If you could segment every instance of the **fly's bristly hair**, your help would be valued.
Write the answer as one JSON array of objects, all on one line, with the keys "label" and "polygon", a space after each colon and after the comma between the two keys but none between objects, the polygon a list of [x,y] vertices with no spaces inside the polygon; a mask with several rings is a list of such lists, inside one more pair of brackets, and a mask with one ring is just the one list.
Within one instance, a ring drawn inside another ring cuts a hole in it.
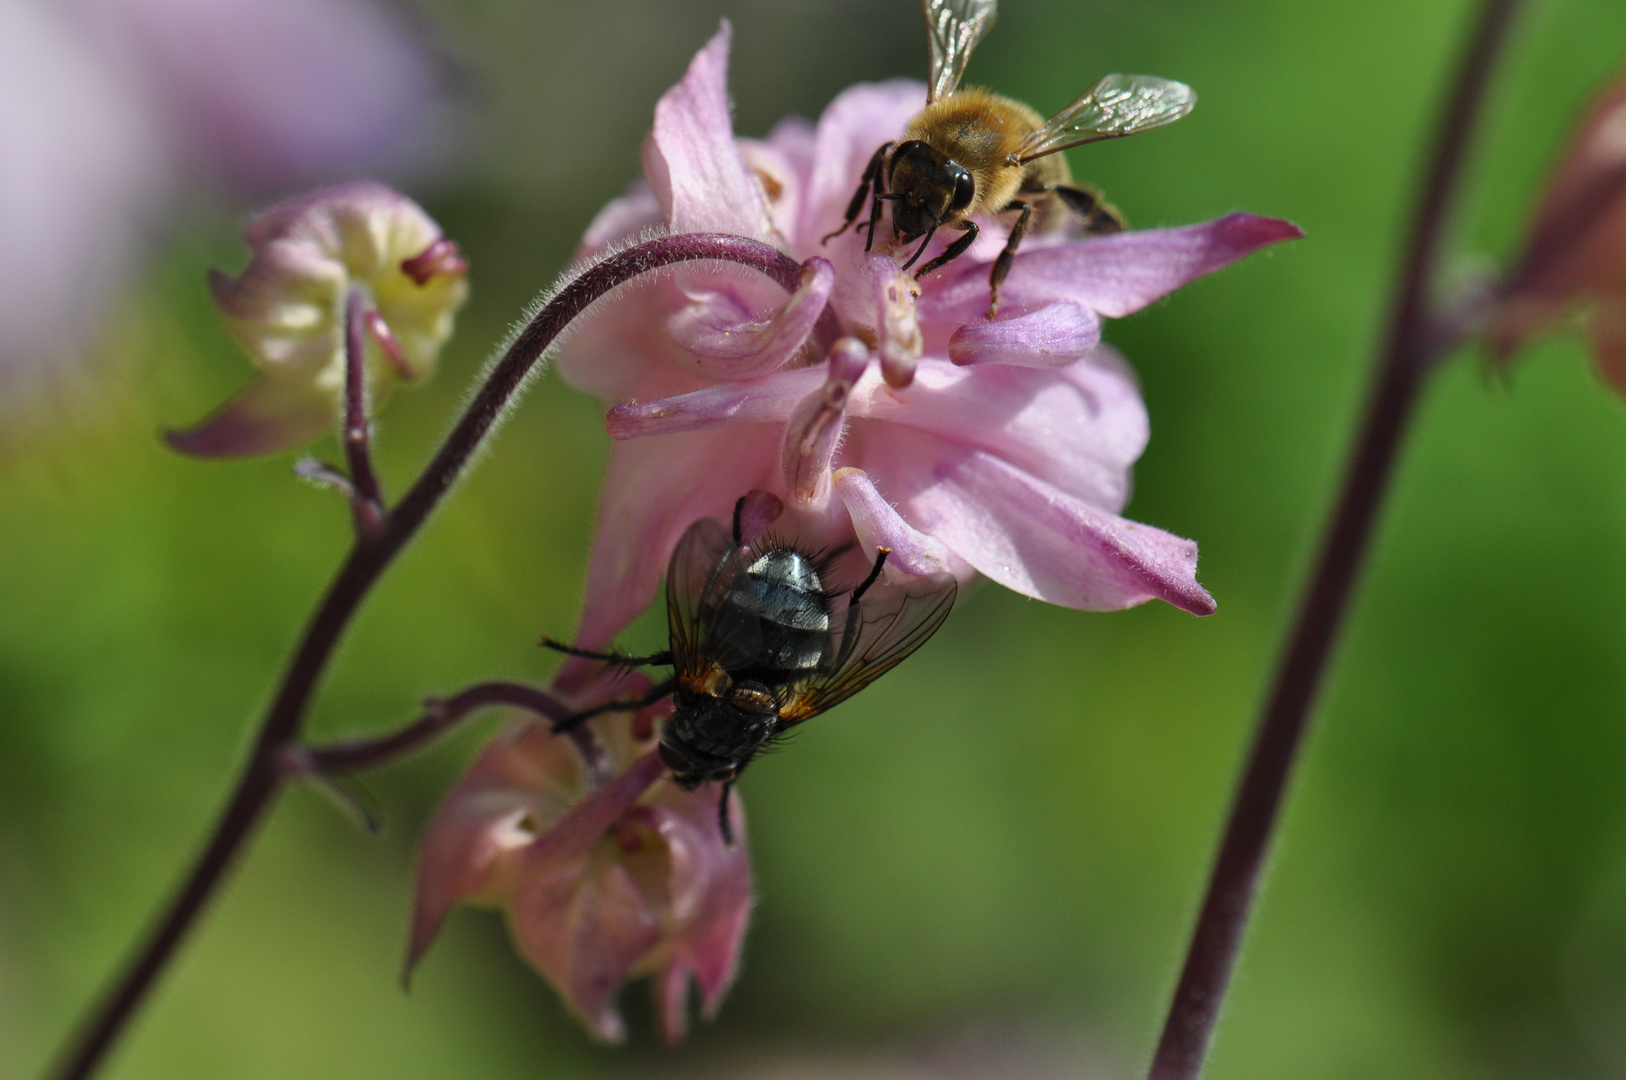
[{"label": "fly's bristly hair", "polygon": [[831,575],[841,560],[851,549],[851,544],[833,550],[827,546],[814,547],[797,538],[787,536],[772,530],[764,530],[743,545],[742,554],[745,562],[750,565],[766,554],[777,552],[790,552],[807,561],[818,578],[821,586],[820,594],[826,601],[835,599],[851,589],[830,589],[829,582]]}]

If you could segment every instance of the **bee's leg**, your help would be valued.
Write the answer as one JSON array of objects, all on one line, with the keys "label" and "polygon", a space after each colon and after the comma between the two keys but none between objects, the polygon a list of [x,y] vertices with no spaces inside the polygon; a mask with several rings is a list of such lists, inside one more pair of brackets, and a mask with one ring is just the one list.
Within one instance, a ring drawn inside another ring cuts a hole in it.
[{"label": "bee's leg", "polygon": [[881,184],[878,174],[886,155],[893,147],[893,142],[887,142],[877,149],[865,169],[858,187],[847,208],[843,225],[838,229],[822,238],[821,246],[842,233],[853,224],[862,210],[872,182],[876,188],[876,195],[880,193]]},{"label": "bee's leg", "polygon": [[1122,231],[1128,227],[1122,214],[1113,206],[1102,199],[1098,192],[1085,188],[1058,185],[1051,189],[1054,193],[1083,225],[1086,232],[1091,235],[1102,235]]},{"label": "bee's leg", "polygon": [[1018,200],[1014,200],[1001,211],[1020,210],[1020,214],[1001,253],[995,260],[990,275],[990,302],[987,318],[993,320],[998,308],[1000,286],[1008,274],[1018,247],[1025,234],[1032,215],[1032,204]]},{"label": "bee's leg", "polygon": [[604,652],[579,649],[544,636],[539,643],[544,647],[569,655],[596,660],[628,667],[668,665],[672,662],[672,654],[667,650],[644,656],[630,656],[612,651]]},{"label": "bee's leg", "polygon": [[581,711],[556,722],[552,726],[553,733],[557,734],[569,731],[593,716],[611,712],[629,712],[655,703],[673,692],[677,685],[676,679],[670,679],[654,687],[641,698],[630,701],[613,701]]},{"label": "bee's leg", "polygon": [[960,256],[973,244],[980,234],[980,228],[967,218],[959,224],[965,234],[953,242],[937,257],[927,263],[916,272],[917,280]]}]

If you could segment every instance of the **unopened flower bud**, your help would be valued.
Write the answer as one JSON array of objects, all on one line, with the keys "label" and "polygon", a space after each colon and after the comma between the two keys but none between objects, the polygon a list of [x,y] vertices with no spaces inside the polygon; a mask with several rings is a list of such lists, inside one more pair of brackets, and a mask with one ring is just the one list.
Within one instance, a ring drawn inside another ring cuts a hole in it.
[{"label": "unopened flower bud", "polygon": [[370,401],[379,402],[395,382],[419,382],[430,375],[467,292],[466,264],[432,219],[410,199],[374,181],[356,181],[312,192],[267,211],[252,220],[245,232],[254,257],[236,279],[215,271],[211,286],[228,331],[261,371],[244,390],[198,427],[168,435],[172,446],[196,456],[244,456],[289,450],[322,435],[336,424],[345,394],[346,312],[352,292],[359,292],[368,328],[365,365]]}]

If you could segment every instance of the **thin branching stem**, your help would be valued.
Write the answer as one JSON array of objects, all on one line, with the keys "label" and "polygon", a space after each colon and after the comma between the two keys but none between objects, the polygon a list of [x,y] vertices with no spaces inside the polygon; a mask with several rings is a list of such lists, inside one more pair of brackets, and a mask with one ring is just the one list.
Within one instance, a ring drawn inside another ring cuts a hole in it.
[{"label": "thin branching stem", "polygon": [[[488,371],[468,407],[425,470],[374,535],[360,535],[311,618],[257,732],[253,750],[206,847],[144,941],[64,1051],[51,1077],[55,1080],[83,1080],[94,1073],[156,981],[274,799],[298,753],[304,716],[315,688],[347,626],[371,588],[459,478],[549,345],[575,317],[613,288],[643,274],[695,260],[729,261],[760,271],[791,293],[798,287],[802,268],[794,259],[763,243],[725,234],[683,234],[656,239],[607,257],[564,285],[528,323]],[[827,309],[814,335],[822,342],[835,337],[834,317]]]},{"label": "thin branching stem", "polygon": [[347,774],[378,768],[415,753],[454,728],[463,720],[484,709],[502,705],[519,707],[557,722],[570,718],[575,711],[562,701],[540,688],[512,682],[488,682],[471,686],[450,697],[430,699],[424,703],[424,714],[416,721],[394,732],[374,738],[348,738],[323,746],[309,747],[304,750],[304,762],[314,771],[326,774]]},{"label": "thin branching stem", "polygon": [[1398,453],[1426,378],[1452,340],[1441,333],[1430,294],[1458,197],[1465,154],[1496,62],[1520,0],[1484,0],[1436,136],[1432,160],[1415,209],[1384,346],[1336,507],[1325,530],[1313,577],[1305,593],[1259,724],[1151,1069],[1149,1080],[1195,1080],[1201,1070],[1248,921],[1286,785],[1380,513]]},{"label": "thin branching stem", "polygon": [[346,389],[341,438],[348,460],[352,490],[351,499],[357,534],[364,538],[375,537],[382,527],[386,513],[382,489],[372,465],[370,450],[371,434],[366,365],[368,299],[363,289],[353,285],[346,296],[345,315]]}]

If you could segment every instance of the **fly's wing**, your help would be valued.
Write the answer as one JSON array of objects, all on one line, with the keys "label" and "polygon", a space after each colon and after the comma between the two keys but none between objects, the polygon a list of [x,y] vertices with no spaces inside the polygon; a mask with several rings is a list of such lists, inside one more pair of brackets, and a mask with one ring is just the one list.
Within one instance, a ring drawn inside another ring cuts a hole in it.
[{"label": "fly's wing", "polygon": [[728,603],[730,595],[743,578],[746,566],[742,552],[733,542],[729,529],[710,518],[696,521],[681,537],[670,559],[667,577],[667,601],[671,652],[677,676],[701,675],[717,663],[725,669],[742,664],[758,651],[760,631],[756,618]]},{"label": "fly's wing", "polygon": [[973,48],[993,24],[997,5],[996,0],[923,0],[930,49],[929,88],[928,101],[935,101],[953,92],[959,84]]},{"label": "fly's wing", "polygon": [[1089,142],[1135,134],[1171,123],[1190,112],[1197,100],[1194,91],[1185,84],[1152,76],[1111,74],[1101,79],[1070,106],[1054,116],[1025,140],[1015,153],[1019,161],[1024,162]]},{"label": "fly's wing", "polygon": [[861,601],[846,608],[844,630],[834,644],[834,659],[796,691],[779,714],[779,728],[787,728],[824,711],[856,694],[912,654],[938,630],[952,609],[957,593],[957,583],[952,574],[943,573],[913,579],[903,585],[876,585]]}]

